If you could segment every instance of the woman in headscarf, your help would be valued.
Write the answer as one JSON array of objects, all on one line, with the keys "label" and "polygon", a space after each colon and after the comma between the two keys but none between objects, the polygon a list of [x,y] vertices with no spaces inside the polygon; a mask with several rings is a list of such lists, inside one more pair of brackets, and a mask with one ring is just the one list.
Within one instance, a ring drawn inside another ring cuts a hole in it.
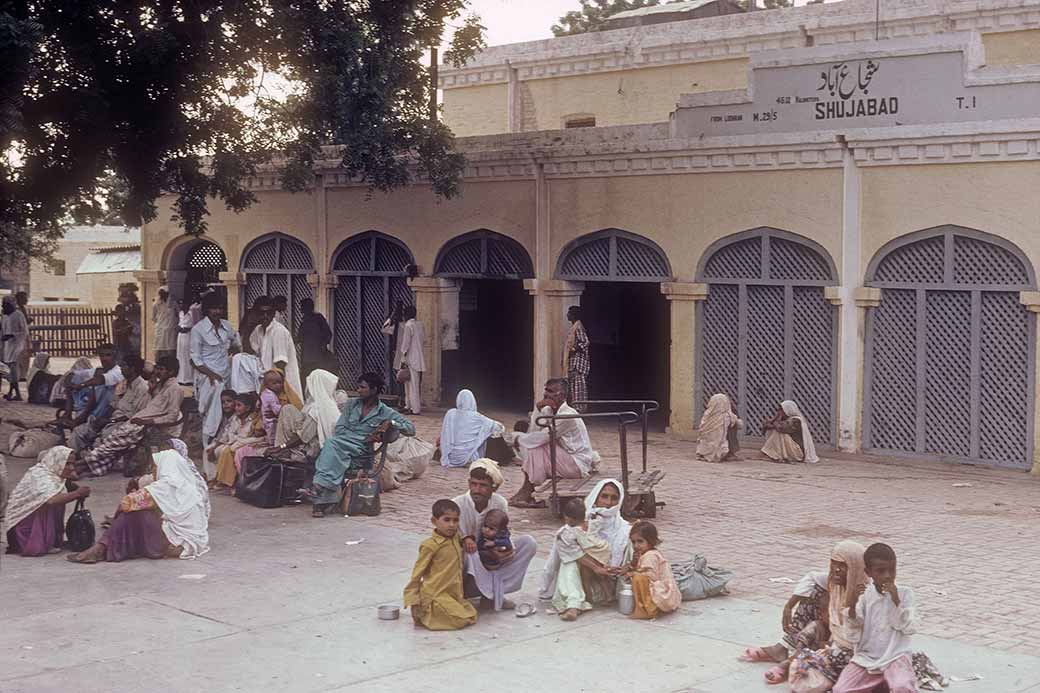
[{"label": "woman in headscarf", "polygon": [[56,446],[40,453],[36,464],[29,468],[16,487],[10,497],[6,521],[6,534],[7,552],[29,557],[40,556],[60,550],[64,533],[65,505],[71,502],[89,497],[90,487],[79,486],[70,491],[66,481],[74,477],[74,450],[64,446]]},{"label": "woman in headscarf", "polygon": [[445,467],[464,467],[475,460],[486,457],[487,440],[493,436],[501,436],[504,431],[504,425],[479,413],[475,397],[469,389],[461,389],[457,395],[455,408],[448,410],[444,416],[439,444],[441,451],[441,464]]},{"label": "woman in headscarf", "polygon": [[[601,479],[584,500],[587,513],[588,533],[604,540],[609,544],[611,551],[608,566],[600,566],[594,561],[579,560],[586,599],[594,605],[608,604],[616,599],[617,575],[631,562],[632,552],[630,536],[631,526],[621,515],[624,498],[624,487],[617,479]],[[548,557],[544,571],[540,593],[541,599],[552,599],[560,562],[553,549]]]},{"label": "woman in headscarf", "polygon": [[300,461],[315,459],[326,439],[332,435],[341,412],[334,398],[339,376],[321,369],[314,369],[308,376],[306,381],[307,401],[301,409],[290,403],[282,405],[279,413],[275,435],[275,447],[268,450],[268,455]]},{"label": "woman in headscarf", "polygon": [[698,429],[699,438],[696,453],[697,459],[708,462],[720,462],[726,459],[735,458],[739,448],[737,433],[742,421],[733,413],[731,403],[728,396],[722,393],[712,395],[702,416]]},{"label": "woman in headscarf", "polygon": [[100,561],[117,562],[134,558],[197,558],[209,551],[208,525],[210,506],[206,483],[194,464],[186,458],[187,448],[181,440],[170,440],[168,448],[153,454],[155,468],[154,479],[145,484],[146,479],[139,480],[139,488],[130,492],[124,497],[110,526],[95,545],[84,551],[67,557],[70,562],[92,564]]},{"label": "woman in headscarf", "polygon": [[783,463],[805,463],[812,464],[819,461],[816,451],[810,427],[796,403],[790,400],[782,402],[774,417],[764,422],[763,429],[769,432],[761,452],[773,461]]}]

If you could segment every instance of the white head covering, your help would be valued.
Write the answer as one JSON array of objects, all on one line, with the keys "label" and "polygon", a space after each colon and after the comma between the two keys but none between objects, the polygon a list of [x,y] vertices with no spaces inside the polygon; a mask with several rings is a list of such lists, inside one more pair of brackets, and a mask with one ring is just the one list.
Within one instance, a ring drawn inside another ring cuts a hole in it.
[{"label": "white head covering", "polygon": [[171,444],[177,449],[160,451],[152,456],[156,466],[156,479],[147,486],[147,491],[163,514],[163,532],[171,543],[182,548],[181,558],[196,558],[209,551],[208,523],[210,508],[207,486],[194,464],[187,459],[183,442],[175,439]]},{"label": "white head covering", "polygon": [[306,381],[307,395],[307,401],[301,412],[314,419],[317,423],[319,441],[322,445],[333,433],[340,414],[340,410],[335,398],[336,388],[339,380],[337,376],[325,370],[317,369],[309,374]]},{"label": "white head covering", "polygon": [[27,382],[31,383],[32,380],[38,372],[50,373],[49,369],[50,357],[48,353],[44,352],[37,352],[34,357],[30,366],[27,377]]},{"label": "white head covering", "polygon": [[489,458],[481,458],[474,461],[469,467],[469,472],[476,468],[483,468],[492,481],[495,490],[501,487],[504,481],[504,477],[497,462]]},{"label": "white head covering", "polygon": [[442,453],[441,464],[445,467],[463,467],[483,455],[482,448],[495,428],[497,422],[477,412],[477,403],[473,394],[469,389],[461,389],[457,395],[455,408],[448,410],[443,419],[440,445]]},{"label": "white head covering", "polygon": [[797,404],[794,401],[786,400],[781,403],[781,408],[785,415],[799,420],[801,424],[801,429],[803,445],[804,462],[810,464],[817,463],[819,460],[814,443],[808,422],[802,414]]},{"label": "white head covering", "polygon": [[[611,558],[610,565],[614,567],[620,566],[624,562],[630,546],[630,537],[631,525],[621,517],[621,509],[624,501],[625,493],[623,485],[616,479],[607,478],[599,481],[585,499],[585,505],[589,520],[589,531],[607,541],[611,548]],[[618,489],[620,498],[618,504],[610,508],[595,507],[595,503],[603,487],[611,483]]]},{"label": "white head covering", "polygon": [[6,526],[2,528],[5,541],[7,528],[13,527],[40,507],[51,498],[65,489],[65,480],[60,476],[73,450],[64,446],[56,446],[40,452],[36,464],[29,468],[10,495],[6,516]]},{"label": "white head covering", "polygon": [[728,396],[722,393],[712,395],[702,416],[698,429],[699,438],[696,453],[697,457],[710,462],[718,462],[729,453],[728,442],[728,428],[739,420],[733,412]]}]

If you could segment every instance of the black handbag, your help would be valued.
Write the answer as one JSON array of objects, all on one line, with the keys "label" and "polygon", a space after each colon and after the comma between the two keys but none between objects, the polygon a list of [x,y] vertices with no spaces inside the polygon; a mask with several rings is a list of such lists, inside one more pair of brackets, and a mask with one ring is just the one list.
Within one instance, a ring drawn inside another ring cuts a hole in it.
[{"label": "black handbag", "polygon": [[280,461],[263,457],[245,457],[242,462],[242,471],[236,483],[236,497],[254,506],[264,508],[275,508],[298,500],[298,489],[308,485],[313,472],[306,466],[286,464]]},{"label": "black handbag", "polygon": [[66,541],[65,545],[70,551],[80,552],[90,548],[95,542],[95,525],[90,511],[85,508],[85,502],[82,498],[77,501],[74,511],[67,520],[65,528]]}]

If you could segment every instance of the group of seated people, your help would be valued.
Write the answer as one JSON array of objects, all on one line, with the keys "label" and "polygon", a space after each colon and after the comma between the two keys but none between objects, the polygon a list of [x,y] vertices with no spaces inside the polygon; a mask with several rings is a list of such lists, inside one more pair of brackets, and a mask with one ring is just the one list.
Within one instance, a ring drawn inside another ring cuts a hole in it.
[{"label": "group of seated people", "polygon": [[[772,462],[792,464],[799,463],[813,464],[819,461],[809,424],[796,403],[790,400],[782,401],[774,416],[763,422],[762,428],[766,433],[766,439],[761,451]],[[737,454],[739,450],[738,432],[745,424],[734,412],[730,398],[725,393],[716,393],[710,397],[698,427],[698,443],[695,457],[701,461],[716,463],[739,458]]]}]

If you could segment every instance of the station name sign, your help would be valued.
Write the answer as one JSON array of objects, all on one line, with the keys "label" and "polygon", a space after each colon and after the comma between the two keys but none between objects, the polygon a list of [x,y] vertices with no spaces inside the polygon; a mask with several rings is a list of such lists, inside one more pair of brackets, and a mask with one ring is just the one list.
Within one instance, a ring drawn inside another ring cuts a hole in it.
[{"label": "station name sign", "polygon": [[681,137],[719,136],[779,132],[797,132],[1033,117],[1040,115],[1040,82],[1032,82],[965,86],[962,53],[958,51],[893,57],[877,57],[825,63],[754,69],[751,76],[753,100],[729,105],[697,105],[697,94],[680,104],[674,115],[676,134]]}]

